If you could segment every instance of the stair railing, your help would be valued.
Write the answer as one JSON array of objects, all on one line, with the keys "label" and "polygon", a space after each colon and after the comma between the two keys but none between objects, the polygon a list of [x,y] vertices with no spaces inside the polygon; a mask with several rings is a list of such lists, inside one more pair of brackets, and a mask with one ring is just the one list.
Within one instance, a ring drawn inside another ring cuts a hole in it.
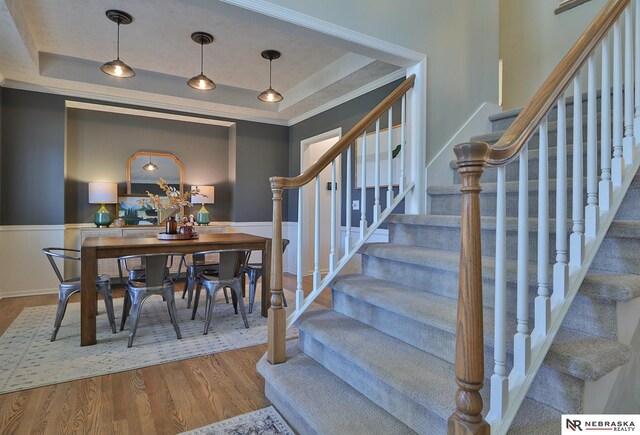
[{"label": "stair railing", "polygon": [[[495,145],[479,142],[463,143],[455,147],[459,172],[462,178],[462,226],[455,370],[457,381],[456,410],[449,419],[449,433],[506,433],[536,374],[539,369],[640,164],[634,132],[640,125],[640,5],[636,5],[634,12],[631,0],[610,0],[582,35],[509,128]],[[485,378],[484,367],[483,316],[480,216],[480,180],[484,166],[498,166],[497,183],[494,351],[494,370],[491,376],[490,406],[486,421],[482,416],[483,403],[480,393]],[[518,195],[518,234],[516,308],[512,367],[509,373],[507,357],[506,208],[507,190]],[[549,181],[549,120],[555,107],[557,115],[557,150],[555,214],[555,261],[551,271],[549,258],[550,194],[554,187]],[[529,324],[529,214],[535,215],[537,208],[537,295],[534,301],[533,330]],[[538,133],[539,155],[537,205],[529,201],[529,188],[534,186],[528,178],[529,143]],[[567,195],[567,95],[573,84],[573,143],[571,192]],[[583,186],[583,69],[586,69],[587,98],[586,103],[586,196]],[[519,158],[518,186],[507,185],[505,165]],[[601,128],[600,133],[600,170],[598,174],[598,152],[597,73],[600,77]],[[571,235],[567,234],[568,200],[572,200]]]},{"label": "stair railing", "polygon": [[[301,174],[295,177],[274,177],[270,179],[273,198],[273,225],[271,259],[271,296],[268,317],[268,343],[267,360],[273,364],[286,362],[286,331],[328,285],[387,217],[414,187],[411,175],[405,169],[410,158],[415,157],[417,141],[409,140],[407,125],[407,100],[415,83],[415,75],[411,75],[339,140],[321,157]],[[297,275],[295,309],[287,320],[283,306],[282,265],[283,251],[278,248],[282,243],[282,198],[284,190],[298,188]],[[303,187],[312,183],[314,191],[313,221],[314,235],[313,258],[313,290],[305,297],[302,286],[303,272],[303,258],[310,250],[310,246],[303,246]],[[360,179],[360,219],[357,234],[352,234],[352,218],[351,213],[353,172]],[[331,180],[327,187],[331,192],[329,210],[320,210],[320,173],[330,166]],[[331,240],[327,274],[323,279],[320,267],[320,242],[322,236]],[[344,200],[338,203],[337,184],[338,178],[337,169],[338,158],[346,175]],[[340,258],[338,235],[341,208],[345,211],[346,231],[343,254]],[[371,220],[367,218],[367,194],[373,185],[373,204]],[[320,234],[320,220],[330,220],[330,234]],[[386,186],[386,195],[381,191],[381,186]],[[355,163],[356,171],[351,171]],[[393,186],[398,185],[397,192]]]}]

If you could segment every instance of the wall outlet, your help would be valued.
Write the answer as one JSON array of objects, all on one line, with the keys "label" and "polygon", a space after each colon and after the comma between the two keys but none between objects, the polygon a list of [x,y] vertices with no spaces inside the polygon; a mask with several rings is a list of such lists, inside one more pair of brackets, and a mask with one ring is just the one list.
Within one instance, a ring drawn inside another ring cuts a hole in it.
[{"label": "wall outlet", "polygon": [[360,210],[360,201],[358,200],[353,200],[352,203],[352,210],[356,210],[354,211]]}]

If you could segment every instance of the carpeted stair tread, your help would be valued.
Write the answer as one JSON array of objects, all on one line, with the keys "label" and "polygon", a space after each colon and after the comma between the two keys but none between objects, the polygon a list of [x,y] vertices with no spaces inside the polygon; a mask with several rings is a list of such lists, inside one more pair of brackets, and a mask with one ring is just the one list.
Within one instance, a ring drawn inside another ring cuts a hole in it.
[{"label": "carpeted stair tread", "polygon": [[[360,275],[351,275],[337,278],[334,285],[336,289],[374,305],[407,317],[424,324],[454,334],[457,316],[457,301],[393,283]],[[617,367],[626,363],[631,356],[629,347],[614,340],[609,340],[561,327],[544,363],[557,370],[583,380],[596,380]],[[495,314],[493,309],[485,307],[483,313],[485,336],[485,346],[494,347],[493,322]],[[507,336],[512,337],[516,332],[515,316],[509,314],[507,325]],[[513,340],[507,340],[507,352],[513,353]]]},{"label": "carpeted stair tread", "polygon": [[[557,435],[562,422],[562,413],[533,399],[525,398],[507,433],[511,435]],[[488,386],[488,382],[484,385]]]},{"label": "carpeted stair tread", "polygon": [[420,323],[427,323],[450,332],[454,332],[455,321],[457,310],[457,301],[455,300],[388,281],[368,277],[364,275],[344,275],[336,278],[332,285],[333,289],[344,293],[354,298],[360,299],[370,304],[409,318]]},{"label": "carpeted stair tread", "polygon": [[640,296],[640,275],[630,274],[599,274],[597,275],[587,275],[582,284],[580,289],[580,293],[602,301],[613,302],[627,302]]},{"label": "carpeted stair tread", "polygon": [[332,310],[323,310],[304,314],[297,326],[302,333],[308,334],[318,341],[372,376],[446,420],[451,413],[451,395],[444,395],[443,391],[455,391],[455,383],[451,382],[454,373],[452,364],[403,342],[349,317],[340,314]]},{"label": "carpeted stair tread", "polygon": [[516,109],[512,109],[496,113],[489,116],[489,122],[493,122],[505,119],[507,118],[516,117],[522,112],[523,108],[514,108]]},{"label": "carpeted stair tread", "polygon": [[[285,364],[271,365],[266,359],[266,355],[258,362],[257,369],[271,387],[277,391],[278,395],[294,405],[295,412],[302,416],[306,423],[315,433],[331,435],[384,433],[385,434],[416,434],[412,430],[305,354],[298,349],[296,342],[288,342],[287,347],[287,360]],[[296,419],[292,418],[289,423],[296,425]],[[293,417],[284,412],[284,417],[289,418]]]},{"label": "carpeted stair tread", "polygon": [[[470,137],[470,142],[485,142],[489,144],[494,144],[503,136],[506,131],[506,129],[495,131],[474,136]],[[551,121],[547,123],[548,127],[548,132],[551,133],[557,131],[558,121]],[[567,129],[571,128],[573,124],[573,117],[571,117],[566,119],[565,124]],[[586,128],[587,122],[587,115],[583,115],[583,129]],[[536,131],[535,135],[539,134]]]},{"label": "carpeted stair tread", "polygon": [[[430,227],[461,228],[461,215],[391,215],[387,220],[389,223]],[[481,229],[486,230],[496,230],[496,218],[491,216],[481,216]],[[518,217],[506,217],[505,222],[507,231],[518,231]],[[532,233],[537,230],[538,218],[529,218],[529,228]],[[550,234],[555,234],[555,219],[551,218],[549,221],[549,226]],[[639,234],[636,236],[640,238],[640,221],[623,221],[626,222],[638,222]],[[572,221],[567,218],[567,229],[571,228]]]}]

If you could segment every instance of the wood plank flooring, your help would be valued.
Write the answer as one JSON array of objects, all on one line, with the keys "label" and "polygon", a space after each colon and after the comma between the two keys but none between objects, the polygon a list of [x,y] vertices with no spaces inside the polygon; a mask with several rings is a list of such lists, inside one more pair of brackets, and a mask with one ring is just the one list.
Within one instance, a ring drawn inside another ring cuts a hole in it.
[{"label": "wood plank flooring", "polygon": [[[264,395],[264,381],[254,367],[266,350],[266,344],[160,365],[0,395],[0,434],[68,434],[73,433],[90,434],[174,434],[203,426],[268,406],[269,402]],[[0,299],[0,333],[4,332],[25,307],[54,304],[58,301],[56,295]],[[327,288],[315,302],[325,306],[331,306],[331,295]],[[283,286],[288,289],[296,289],[295,276],[285,274]],[[311,286],[311,279],[305,278],[302,283],[306,294]],[[121,291],[116,290],[113,297],[122,297]]]}]

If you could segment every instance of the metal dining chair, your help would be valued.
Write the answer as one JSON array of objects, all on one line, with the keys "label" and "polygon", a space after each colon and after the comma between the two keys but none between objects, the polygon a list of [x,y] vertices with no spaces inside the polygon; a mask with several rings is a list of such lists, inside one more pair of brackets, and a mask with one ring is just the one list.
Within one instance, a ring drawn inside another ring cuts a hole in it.
[{"label": "metal dining chair", "polygon": [[237,315],[239,306],[245,328],[249,327],[245,309],[242,291],[242,276],[250,251],[246,250],[215,250],[197,253],[202,255],[213,254],[219,254],[220,258],[219,269],[217,275],[208,275],[205,273],[200,273],[197,278],[197,285],[193,302],[192,321],[197,313],[198,303],[202,287],[204,286],[206,294],[205,318],[204,335],[207,335],[212,318],[212,314],[214,309],[216,295],[221,289],[230,288],[231,290],[234,309]]},{"label": "metal dining chair", "polygon": [[143,304],[147,298],[153,295],[160,295],[166,301],[169,315],[178,339],[182,339],[178,323],[174,292],[174,284],[168,271],[168,258],[174,256],[181,256],[181,254],[159,253],[161,254],[145,254],[120,257],[118,262],[123,262],[140,259],[144,272],[138,277],[134,279],[127,279],[125,286],[125,296],[120,330],[123,330],[127,317],[130,316],[130,329],[127,347],[132,347],[133,341],[137,331]]},{"label": "metal dining chair", "polygon": [[[258,279],[263,276],[262,263],[248,263],[244,268],[243,273],[247,274],[249,281],[249,313],[252,313],[254,303],[257,284]],[[282,239],[282,249],[283,255],[291,240],[288,239]],[[287,302],[283,291],[282,295],[283,301],[283,306],[287,308]]]},{"label": "metal dining chair", "polygon": [[[203,273],[209,276],[214,276],[218,274],[219,266],[218,260],[207,259],[206,256],[201,253],[193,253],[191,256],[191,262],[187,264],[187,255],[183,255],[178,269],[179,273],[183,265],[186,267],[186,278],[182,298],[183,300],[187,294],[187,308],[191,308],[191,304],[193,299],[193,293],[198,275]],[[224,290],[224,295],[226,303],[229,303],[228,296],[225,288]]]},{"label": "metal dining chair", "polygon": [[[80,277],[65,279],[59,269],[55,259],[58,258],[64,260],[80,261],[79,250],[75,249],[57,248],[49,247],[43,249],[44,254],[46,255],[60,283],[59,286],[58,303],[54,325],[54,329],[51,338],[51,342],[55,341],[58,332],[70,297],[81,290],[81,286]],[[96,291],[101,294],[104,300],[107,315],[112,329],[112,333],[116,334],[116,329],[112,295],[109,276],[104,274],[97,277],[96,282]]]}]

